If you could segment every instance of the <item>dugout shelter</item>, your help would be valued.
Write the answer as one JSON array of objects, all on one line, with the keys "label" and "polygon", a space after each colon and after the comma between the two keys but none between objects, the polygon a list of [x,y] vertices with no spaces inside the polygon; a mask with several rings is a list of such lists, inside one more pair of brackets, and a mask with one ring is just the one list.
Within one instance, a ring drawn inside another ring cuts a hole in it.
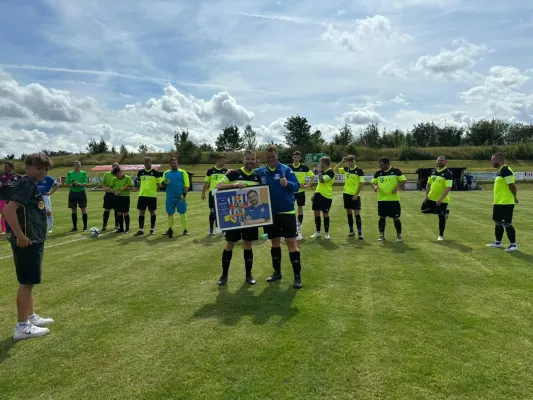
[{"label": "dugout shelter", "polygon": [[[460,190],[465,190],[464,177],[464,172],[467,168],[448,167],[448,170],[452,172],[453,176],[453,184],[452,189],[453,191]],[[418,190],[425,190],[431,171],[436,168],[420,168],[416,170],[416,172],[418,178],[417,183]]]}]

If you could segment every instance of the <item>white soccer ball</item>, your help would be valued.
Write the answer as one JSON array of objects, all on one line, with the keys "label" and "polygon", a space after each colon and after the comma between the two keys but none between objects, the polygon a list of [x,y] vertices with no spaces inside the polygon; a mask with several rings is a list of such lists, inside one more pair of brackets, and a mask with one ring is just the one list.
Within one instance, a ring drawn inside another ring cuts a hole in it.
[{"label": "white soccer ball", "polygon": [[90,233],[91,237],[98,237],[100,233],[100,230],[98,228],[94,227],[90,229]]}]

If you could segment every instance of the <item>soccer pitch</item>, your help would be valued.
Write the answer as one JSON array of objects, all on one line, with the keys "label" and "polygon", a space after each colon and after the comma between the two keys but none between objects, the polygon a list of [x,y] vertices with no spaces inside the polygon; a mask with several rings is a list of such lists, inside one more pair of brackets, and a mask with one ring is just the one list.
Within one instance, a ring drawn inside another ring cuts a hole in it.
[{"label": "soccer pitch", "polygon": [[[156,236],[132,237],[137,228],[136,193],[132,195],[131,235],[104,233],[94,239],[87,233],[66,233],[72,227],[65,189],[52,196],[55,227],[46,244],[42,283],[34,290],[37,312],[56,319],[48,337],[17,342],[11,339],[16,319],[15,299],[17,284],[8,240],[0,240],[0,399],[397,399],[533,399],[533,338],[532,305],[533,281],[532,210],[529,205],[533,187],[518,184],[520,204],[514,210],[519,252],[509,253],[484,247],[494,239],[491,191],[453,192],[444,243],[438,241],[438,217],[419,213],[423,192],[401,192],[404,244],[396,243],[392,220],[387,220],[386,243],[377,243],[377,203],[369,185],[362,191],[362,214],[364,241],[349,238],[341,188],[336,188],[331,214],[331,240],[308,239],[315,229],[308,192],[303,232],[305,240],[301,242],[303,290],[292,289],[292,273],[287,250],[283,247],[282,282],[268,284],[265,280],[272,272],[269,241],[257,241],[254,250],[254,276],[258,282],[253,288],[245,284],[242,248],[239,244],[234,251],[227,288],[215,285],[220,274],[223,237],[208,237],[208,209],[197,191],[188,194],[190,236],[163,237],[167,222],[164,212],[164,193],[160,193]],[[103,192],[89,192],[89,226],[101,228]],[[178,217],[174,231],[182,232]]]}]

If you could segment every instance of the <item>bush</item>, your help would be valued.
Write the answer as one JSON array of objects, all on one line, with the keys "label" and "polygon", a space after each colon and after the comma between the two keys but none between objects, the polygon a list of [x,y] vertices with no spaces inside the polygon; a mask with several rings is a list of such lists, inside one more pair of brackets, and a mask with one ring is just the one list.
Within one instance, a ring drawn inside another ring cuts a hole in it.
[{"label": "bush", "polygon": [[434,155],[426,151],[424,151],[419,148],[404,146],[400,148],[400,151],[397,158],[400,161],[424,160],[431,160],[436,157]]}]

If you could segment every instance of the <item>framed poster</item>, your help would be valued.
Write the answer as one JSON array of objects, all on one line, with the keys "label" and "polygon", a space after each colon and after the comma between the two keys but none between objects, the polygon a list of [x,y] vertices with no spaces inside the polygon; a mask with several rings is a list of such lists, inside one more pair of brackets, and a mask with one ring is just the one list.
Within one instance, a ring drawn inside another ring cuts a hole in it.
[{"label": "framed poster", "polygon": [[215,202],[215,209],[218,228],[223,231],[253,227],[259,227],[273,224],[271,203],[269,185],[261,185],[259,186],[251,186],[241,189],[236,189],[214,190],[213,194]]}]

